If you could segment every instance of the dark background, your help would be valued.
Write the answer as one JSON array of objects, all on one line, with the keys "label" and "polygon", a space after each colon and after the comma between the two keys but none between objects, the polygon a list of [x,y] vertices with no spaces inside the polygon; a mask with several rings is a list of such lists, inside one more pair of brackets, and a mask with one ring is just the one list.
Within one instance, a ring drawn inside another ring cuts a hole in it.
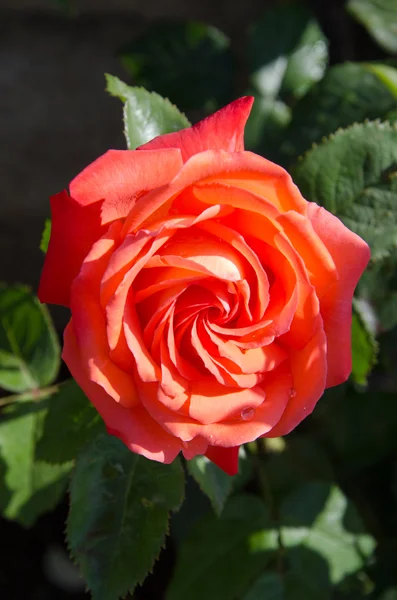
[{"label": "dark background", "polygon": [[[232,1],[228,0],[88,0],[75,3],[75,14],[67,16],[56,1],[2,0],[0,4],[0,132],[1,142],[0,165],[0,280],[10,283],[27,283],[36,290],[43,258],[39,243],[44,220],[49,214],[48,196],[66,187],[71,179],[86,165],[109,148],[125,148],[121,120],[121,104],[104,92],[104,71],[125,78],[122,66],[116,55],[118,49],[160,19],[172,18],[201,20],[217,26],[231,37],[232,45],[240,70],[236,82],[235,97],[245,89],[245,76],[242,51],[247,27],[274,2],[259,0]],[[52,600],[88,598],[74,568],[69,562],[63,544],[63,533],[68,504],[66,500],[54,513],[42,517],[30,531],[10,522],[0,520],[0,600]],[[368,37],[364,30],[346,14],[343,0],[313,0],[309,3],[330,42],[330,62],[383,58],[383,53]],[[172,563],[172,548],[136,597],[151,600],[160,600]],[[53,312],[58,331],[62,330],[67,314],[60,309]]]}]

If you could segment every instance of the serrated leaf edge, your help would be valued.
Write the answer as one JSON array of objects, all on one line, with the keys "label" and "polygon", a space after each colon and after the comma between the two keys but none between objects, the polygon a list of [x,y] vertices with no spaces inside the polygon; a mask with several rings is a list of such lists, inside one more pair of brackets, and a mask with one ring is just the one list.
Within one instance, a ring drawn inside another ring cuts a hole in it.
[{"label": "serrated leaf edge", "polygon": [[[136,587],[143,584],[149,574],[152,574],[155,565],[158,560],[162,550],[164,550],[166,546],[166,540],[170,533],[170,527],[171,513],[176,513],[181,507],[185,499],[185,486],[180,503],[170,510],[168,511],[166,527],[164,532],[162,541],[160,544],[158,552],[154,556],[151,565],[143,578],[137,580],[136,586],[127,588],[118,598],[124,598],[128,593],[132,594]],[[63,533],[66,547],[70,558],[72,562],[77,568],[86,585],[85,590],[91,593],[93,592],[86,581],[84,574],[81,569],[78,559],[78,555],[74,553],[73,549],[71,547],[68,532],[69,519],[71,506],[71,488],[74,472],[76,468],[76,461],[75,459],[69,478],[69,483],[66,490],[68,498],[68,513]],[[180,465],[181,469],[183,473],[183,466]],[[84,449],[82,448],[80,452]]]},{"label": "serrated leaf edge", "polygon": [[320,142],[314,142],[308,150],[298,156],[297,162],[301,162],[316,149],[326,144],[330,141],[349,131],[364,128],[372,129],[374,126],[380,130],[397,131],[397,122],[392,123],[388,120],[376,119],[372,120],[366,119],[362,122],[356,122],[344,128],[339,128],[327,136],[323,137]]}]

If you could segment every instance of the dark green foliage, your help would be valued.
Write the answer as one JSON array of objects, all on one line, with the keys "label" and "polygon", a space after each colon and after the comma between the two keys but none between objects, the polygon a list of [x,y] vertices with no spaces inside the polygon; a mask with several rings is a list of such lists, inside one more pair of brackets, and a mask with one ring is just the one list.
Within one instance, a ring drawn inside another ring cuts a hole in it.
[{"label": "dark green foliage", "polygon": [[227,36],[214,27],[198,22],[176,22],[172,23],[163,23],[153,27],[146,33],[132,42],[121,50],[120,55],[123,63],[131,77],[132,83],[156,92],[176,103],[184,110],[201,109],[213,110],[225,104],[232,97],[234,72],[234,61]]},{"label": "dark green foliage", "polygon": [[393,0],[349,0],[347,3],[347,10],[361,23],[365,26],[380,46],[390,53],[397,54],[397,3]]},{"label": "dark green foliage", "polygon": [[327,41],[312,14],[305,5],[291,3],[277,6],[267,11],[259,21],[252,26],[248,40],[247,55],[251,82],[255,87],[256,91],[266,98],[273,98],[280,96],[287,100],[290,96],[301,97],[306,93],[313,83],[321,79],[327,66],[328,55],[327,48]]},{"label": "dark green foliage", "polygon": [[362,237],[370,245],[372,260],[388,257],[397,244],[397,176],[397,129],[388,123],[367,122],[363,124],[356,124],[345,130],[339,130],[321,144],[312,148],[298,163],[293,170],[293,176],[303,195],[309,200],[317,203],[336,215],[352,230]]},{"label": "dark green foliage", "polygon": [[386,118],[388,113],[397,107],[396,96],[384,82],[373,71],[370,65],[355,63],[345,63],[345,64],[333,66],[319,83],[312,87],[310,91],[294,108],[292,121],[290,127],[286,130],[283,151],[290,161],[297,156],[310,149],[313,143],[320,143],[322,139],[340,128],[364,121],[366,119]]},{"label": "dark green foliage", "polygon": [[164,544],[168,528],[169,512],[178,509],[184,497],[184,480],[183,471],[178,460],[167,466],[134,454],[117,439],[106,434],[102,434],[84,449],[77,462],[71,485],[71,506],[67,529],[67,536],[71,553],[76,559],[91,591],[94,600],[116,600],[143,581],[146,575],[150,571]]},{"label": "dark green foliage", "polygon": [[68,476],[72,467],[72,462],[54,465],[37,457],[36,453],[38,440],[40,439],[48,401],[48,396],[44,392],[40,399],[31,394],[27,394],[19,400],[15,401],[2,412],[0,423],[0,464],[5,465],[0,471],[0,510],[7,518],[15,520],[25,526],[31,526],[40,515],[54,508],[65,492],[68,482]]},{"label": "dark green foliage", "polygon": [[54,330],[45,306],[40,304],[39,300],[25,287],[19,286],[8,287],[0,284],[0,387],[13,392],[23,392],[29,390],[34,390],[47,385],[53,381],[58,372],[60,361],[60,347]]}]

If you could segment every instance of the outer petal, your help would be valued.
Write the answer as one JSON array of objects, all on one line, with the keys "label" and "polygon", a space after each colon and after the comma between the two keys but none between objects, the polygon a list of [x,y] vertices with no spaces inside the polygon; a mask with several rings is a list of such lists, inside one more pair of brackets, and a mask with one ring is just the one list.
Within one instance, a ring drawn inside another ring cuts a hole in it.
[{"label": "outer petal", "polygon": [[110,227],[107,233],[94,245],[86,259],[78,276],[73,283],[71,297],[71,308],[73,316],[73,327],[78,343],[80,355],[90,379],[99,385],[116,401],[125,406],[131,407],[138,404],[133,378],[131,374],[120,369],[109,357],[109,347],[106,335],[106,320],[99,303],[99,287],[101,278],[116,245],[121,223],[115,222]]},{"label": "outer petal", "polygon": [[238,473],[238,462],[239,446],[232,447],[226,448],[214,446],[209,446],[205,454],[208,458],[229,475],[233,476]]},{"label": "outer petal", "polygon": [[249,116],[254,99],[253,97],[242,97],[189,128],[177,132],[159,136],[139,148],[139,149],[180,148],[182,152],[182,157],[184,162],[193,155],[209,149],[216,150],[224,150],[228,152],[240,152],[244,150],[244,127]]},{"label": "outer petal", "polygon": [[309,203],[307,214],[312,223],[314,229],[327,248],[335,264],[339,279],[331,286],[320,300],[320,309],[324,324],[324,328],[327,338],[328,373],[326,383],[326,387],[334,386],[346,381],[351,371],[351,337],[352,297],[356,286],[370,258],[370,250],[368,246],[361,238],[344,226],[340,220],[324,209],[313,203]]},{"label": "outer petal", "polygon": [[52,221],[52,233],[38,292],[40,300],[44,302],[69,306],[70,289],[73,279],[77,276],[82,262],[94,243],[101,237],[105,230],[104,224],[126,216],[136,200],[147,192],[170,182],[179,171],[182,165],[181,153],[177,148],[167,150],[138,152],[110,150],[82,171],[70,184],[71,198],[66,191],[51,197]]},{"label": "outer petal", "polygon": [[101,215],[102,223],[107,223],[119,218],[125,217],[138,198],[147,192],[167,184],[178,172],[182,165],[181,152],[177,149],[171,148],[166,150],[140,152],[125,150],[110,150],[96,160],[83,170],[70,184],[70,194],[80,205],[85,206],[103,200]]},{"label": "outer petal", "polygon": [[63,357],[72,375],[99,412],[105,423],[110,433],[120,438],[129,449],[150,459],[165,463],[171,463],[182,448],[181,441],[170,435],[157,423],[150,417],[142,406],[131,410],[123,407],[108,396],[104,390],[89,380],[81,365],[78,347],[70,322],[64,332],[64,342]]},{"label": "outer petal", "polygon": [[52,224],[50,243],[47,252],[39,286],[38,295],[41,302],[64,305],[69,307],[71,284],[78,274],[83,261],[93,245],[103,234],[106,229],[101,223],[101,201],[94,203],[89,206],[81,206],[64,191],[51,198]]},{"label": "outer petal", "polygon": [[327,361],[326,352],[327,346],[326,337],[323,328],[319,327],[316,332],[306,346],[302,349],[295,349],[291,350],[290,362],[293,380],[293,386],[290,390],[290,398],[282,417],[274,428],[262,437],[276,437],[286,435],[291,431],[304,419],[311,413],[324,391],[327,372]]}]

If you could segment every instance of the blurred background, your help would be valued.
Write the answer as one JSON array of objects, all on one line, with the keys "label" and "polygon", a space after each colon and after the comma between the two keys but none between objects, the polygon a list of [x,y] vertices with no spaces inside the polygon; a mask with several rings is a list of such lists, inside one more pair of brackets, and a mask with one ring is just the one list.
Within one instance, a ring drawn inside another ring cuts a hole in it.
[{"label": "blurred background", "polygon": [[[282,3],[269,0],[199,0],[0,0],[0,179],[2,183],[0,202],[0,280],[9,283],[27,283],[36,291],[43,259],[39,246],[44,221],[49,215],[49,196],[67,187],[70,180],[85,166],[109,148],[125,148],[122,126],[122,105],[106,93],[104,73],[111,73],[130,83],[138,83],[169,97],[194,121],[251,89],[252,82],[247,41],[255,24],[261,21],[266,10]],[[63,533],[68,504],[66,499],[55,511],[40,518],[35,526],[28,530],[12,522],[0,520],[0,600],[53,600],[86,598],[83,585],[64,548]],[[311,53],[317,53],[315,68],[320,69],[320,75],[312,74],[313,80],[322,76],[327,60],[331,65],[348,60],[359,61],[384,58],[385,53],[347,12],[343,0],[313,0],[305,6],[297,4],[296,15],[306,23],[309,10],[317,21]],[[136,597],[160,600],[169,572],[168,560],[161,562]],[[68,311],[52,310],[58,332],[62,331]],[[273,33],[277,38],[283,35],[283,22]],[[190,43],[193,38],[201,40],[199,51]],[[186,20],[200,23],[187,25]]]}]

